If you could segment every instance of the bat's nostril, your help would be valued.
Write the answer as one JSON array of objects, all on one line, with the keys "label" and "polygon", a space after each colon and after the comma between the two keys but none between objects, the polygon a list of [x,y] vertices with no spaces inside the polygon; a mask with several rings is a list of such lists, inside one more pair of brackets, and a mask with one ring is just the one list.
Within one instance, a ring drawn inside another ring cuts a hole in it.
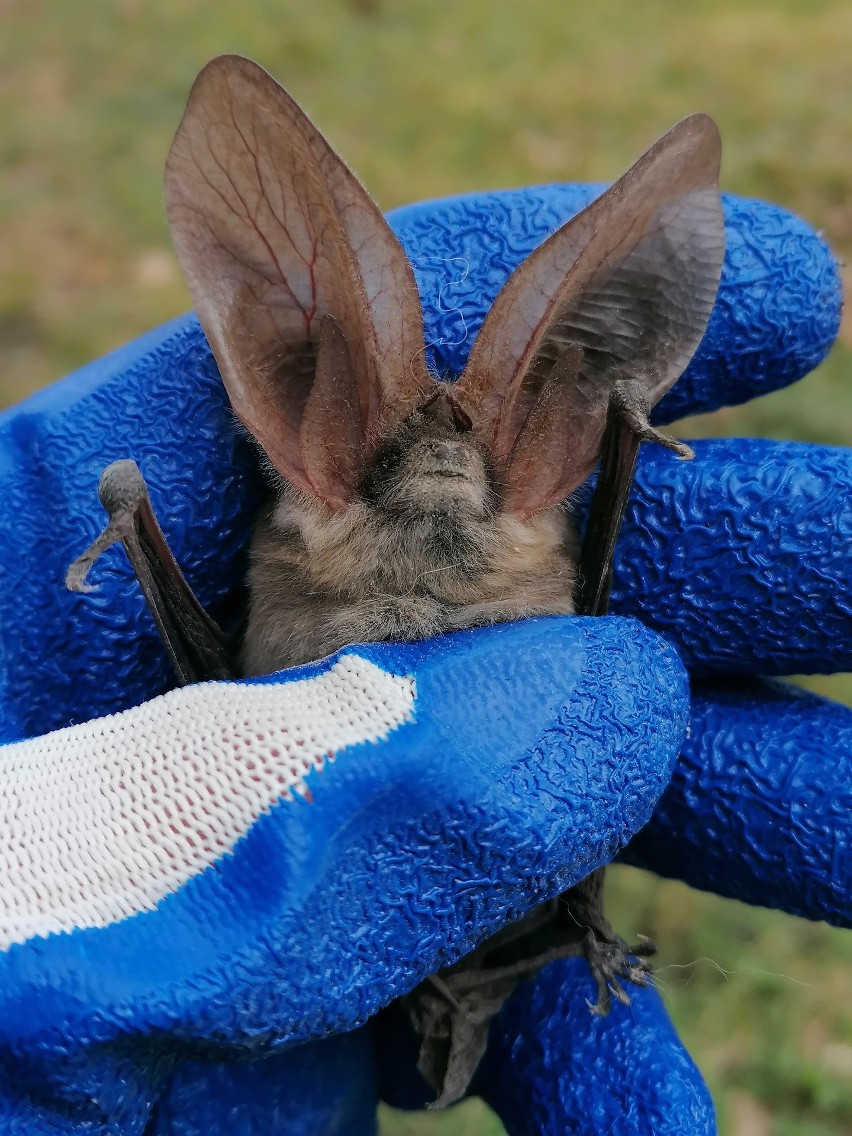
[{"label": "bat's nostril", "polygon": [[462,447],[457,443],[440,441],[432,443],[431,450],[434,456],[440,460],[450,463],[457,463],[461,461],[462,457]]}]

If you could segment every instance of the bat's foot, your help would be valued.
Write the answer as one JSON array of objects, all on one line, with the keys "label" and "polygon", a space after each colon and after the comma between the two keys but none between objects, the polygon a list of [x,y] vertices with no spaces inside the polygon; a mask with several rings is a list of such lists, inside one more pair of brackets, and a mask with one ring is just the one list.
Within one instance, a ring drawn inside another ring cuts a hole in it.
[{"label": "bat's foot", "polygon": [[639,935],[640,942],[632,947],[615,932],[604,914],[604,870],[599,868],[558,898],[562,926],[572,926],[580,939],[580,951],[587,960],[597,988],[597,1000],[593,1003],[586,1001],[591,1012],[603,1017],[611,1011],[613,998],[625,1005],[630,1005],[630,998],[621,983],[626,982],[636,986],[646,986],[652,969],[649,959],[656,954],[656,945],[648,938]]},{"label": "bat's foot", "polygon": [[622,985],[624,981],[640,987],[647,986],[652,967],[649,960],[658,950],[651,939],[640,936],[640,943],[631,947],[617,935],[599,939],[593,930],[589,930],[582,942],[582,950],[588,962],[597,987],[597,999],[594,1003],[587,1001],[590,1011],[597,1016],[606,1016],[611,1010],[613,997],[624,1005],[630,1005],[630,998]]},{"label": "bat's foot", "polygon": [[558,899],[540,906],[519,922],[504,929],[452,967],[430,977],[403,1000],[421,1045],[417,1069],[439,1094],[431,1108],[441,1108],[460,1099],[467,1090],[487,1045],[489,1024],[521,981],[532,979],[545,966],[556,960],[581,955],[587,959],[597,986],[597,1002],[588,1004],[591,1011],[603,1017],[610,1011],[613,998],[628,1005],[630,1000],[621,983],[646,986],[651,968],[649,958],[656,953],[656,945],[645,937],[633,948],[615,934],[602,913],[603,873],[600,869]]},{"label": "bat's foot", "polygon": [[532,979],[545,966],[554,961],[584,953],[575,925],[566,926],[558,920],[558,903],[550,902],[530,913],[525,919],[504,929],[454,966],[430,977],[405,999],[408,1014],[421,1043],[418,1070],[439,1094],[431,1109],[442,1108],[460,1099],[468,1089],[487,1044],[490,1023],[520,982]]}]

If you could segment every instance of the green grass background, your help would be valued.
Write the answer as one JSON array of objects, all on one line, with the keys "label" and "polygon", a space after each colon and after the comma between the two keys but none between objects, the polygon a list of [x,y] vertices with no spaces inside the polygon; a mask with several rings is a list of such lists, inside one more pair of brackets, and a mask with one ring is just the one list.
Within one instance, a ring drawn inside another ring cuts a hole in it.
[{"label": "green grass background", "polygon": [[[162,164],[192,78],[206,59],[225,50],[251,54],[282,80],[352,164],[383,207],[457,191],[572,179],[612,179],[673,121],[698,108],[717,117],[725,144],[723,185],[731,191],[769,198],[797,211],[826,233],[841,257],[852,249],[852,6],[848,0],[643,0],[524,0],[515,4],[489,0],[313,0],[182,0],[0,0],[0,405],[7,404],[190,306],[168,241],[161,190]],[[611,872],[611,905],[621,931],[649,933],[663,945],[658,980],[679,1030],[704,1071],[719,1107],[721,1132],[742,1136],[839,1136],[852,1130],[852,936],[762,910],[754,910],[622,868]],[[852,326],[847,322],[831,358],[806,382],[748,406],[689,421],[685,435],[748,434],[846,444],[852,442]],[[414,1117],[383,1111],[382,1136],[496,1136],[501,1126],[477,1101],[443,1115]],[[848,676],[801,680],[832,697],[852,701]]]}]

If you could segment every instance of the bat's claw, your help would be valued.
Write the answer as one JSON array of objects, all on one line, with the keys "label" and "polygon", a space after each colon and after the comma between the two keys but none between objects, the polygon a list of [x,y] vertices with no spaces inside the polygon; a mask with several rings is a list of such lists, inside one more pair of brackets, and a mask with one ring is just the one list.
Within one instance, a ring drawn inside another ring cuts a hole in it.
[{"label": "bat's claw", "polygon": [[618,936],[608,939],[599,939],[591,929],[583,940],[582,948],[596,984],[598,997],[595,1003],[587,1002],[590,1012],[598,1016],[606,1016],[611,1010],[613,997],[622,1004],[630,1005],[630,998],[620,982],[625,981],[637,986],[647,986],[652,967],[648,959],[656,953],[656,945],[648,938],[640,936],[640,942],[631,947]]},{"label": "bat's claw", "polygon": [[98,495],[109,517],[108,524],[94,542],[69,568],[66,574],[66,585],[73,593],[96,590],[86,582],[89,570],[104,551],[119,542],[123,544],[181,685],[190,682],[234,677],[229,644],[221,630],[200,605],[183,576],[155,517],[144,480],[135,462],[125,458],[108,466],[99,480]]},{"label": "bat's claw", "polygon": [[692,460],[695,455],[691,447],[685,443],[661,432],[650,424],[647,393],[636,380],[620,380],[615,383],[611,395],[611,403],[614,410],[624,425],[640,440],[652,442],[670,450],[683,460]]},{"label": "bat's claw", "polygon": [[147,489],[138,467],[132,460],[124,459],[112,463],[102,473],[98,488],[99,497],[109,516],[109,523],[88,549],[70,565],[66,573],[65,586],[72,592],[87,593],[98,590],[98,586],[86,583],[89,570],[104,551],[116,543],[127,539],[133,531],[136,513],[142,503],[147,501]]},{"label": "bat's claw", "polygon": [[442,1108],[461,1098],[467,1090],[486,1047],[490,1022],[520,982],[531,979],[545,966],[558,959],[577,956],[583,952],[574,923],[567,927],[556,919],[558,906],[550,902],[535,910],[518,923],[506,928],[451,968],[429,978],[406,998],[409,1015],[421,1042],[418,1069],[439,1094],[430,1108]]}]

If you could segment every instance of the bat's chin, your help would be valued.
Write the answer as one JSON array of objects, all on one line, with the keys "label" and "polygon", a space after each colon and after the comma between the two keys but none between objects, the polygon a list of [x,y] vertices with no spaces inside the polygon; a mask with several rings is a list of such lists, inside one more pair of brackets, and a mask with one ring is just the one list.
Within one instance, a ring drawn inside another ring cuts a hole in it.
[{"label": "bat's chin", "polygon": [[416,487],[409,490],[408,499],[414,511],[425,514],[446,513],[460,514],[473,518],[482,518],[487,513],[487,494],[479,483],[462,473],[435,472],[419,478]]}]

